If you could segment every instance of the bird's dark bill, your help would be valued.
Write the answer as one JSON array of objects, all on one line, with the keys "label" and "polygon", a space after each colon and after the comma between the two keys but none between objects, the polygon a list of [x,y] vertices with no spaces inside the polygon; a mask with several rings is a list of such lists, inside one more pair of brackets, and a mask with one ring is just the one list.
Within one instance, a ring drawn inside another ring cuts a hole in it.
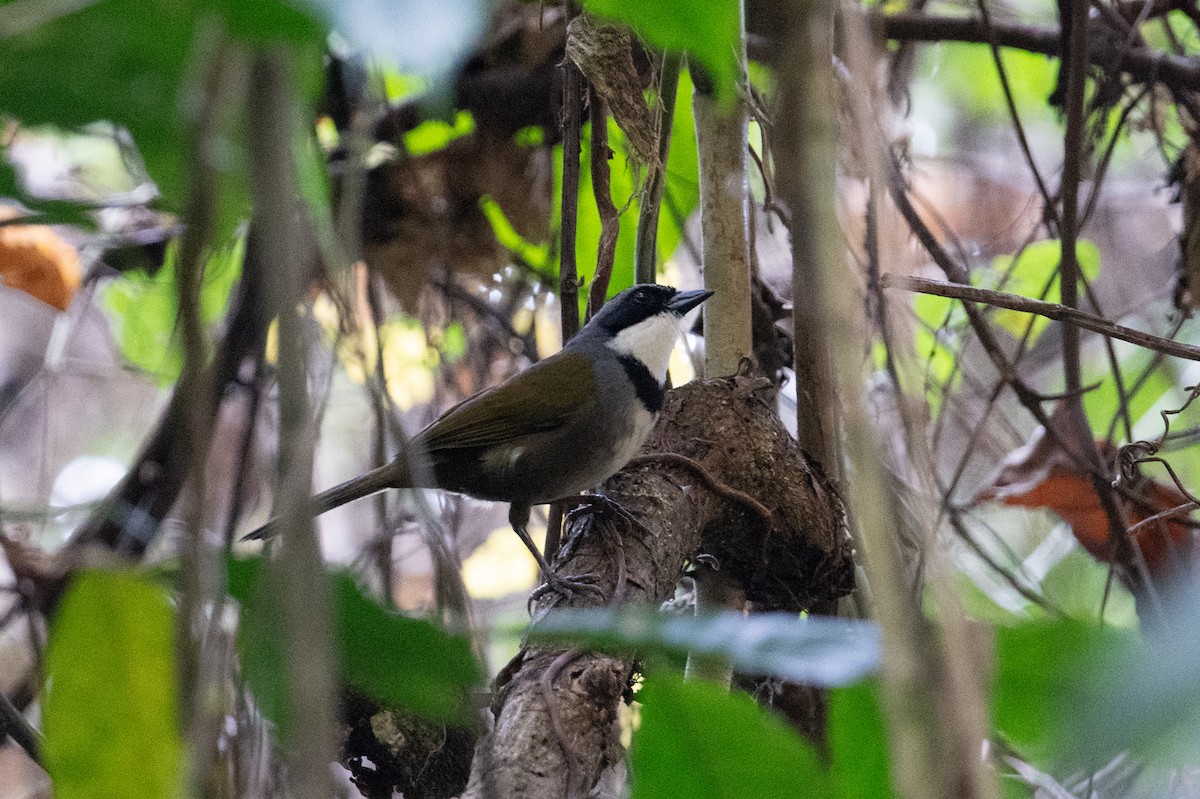
[{"label": "bird's dark bill", "polygon": [[714,292],[710,290],[692,290],[678,292],[667,304],[667,308],[674,313],[682,316],[712,296]]}]

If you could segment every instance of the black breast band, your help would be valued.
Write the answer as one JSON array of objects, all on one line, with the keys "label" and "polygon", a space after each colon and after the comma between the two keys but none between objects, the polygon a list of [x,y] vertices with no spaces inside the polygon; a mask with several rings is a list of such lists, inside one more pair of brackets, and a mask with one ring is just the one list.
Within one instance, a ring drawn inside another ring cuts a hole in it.
[{"label": "black breast band", "polygon": [[627,355],[621,355],[618,359],[633,385],[638,398],[650,413],[657,414],[662,408],[665,392],[661,384],[657,381],[643,362],[635,357]]}]

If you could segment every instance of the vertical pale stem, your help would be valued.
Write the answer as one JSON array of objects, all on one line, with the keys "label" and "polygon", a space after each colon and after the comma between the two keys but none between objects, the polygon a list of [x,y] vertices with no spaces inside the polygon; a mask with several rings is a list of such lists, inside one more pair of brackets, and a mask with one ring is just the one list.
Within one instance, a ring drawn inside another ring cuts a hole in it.
[{"label": "vertical pale stem", "polygon": [[[750,316],[751,301],[748,241],[747,118],[744,104],[739,98],[724,109],[715,98],[697,90],[693,97],[699,164],[703,270],[705,287],[716,292],[704,305],[705,350],[705,373],[708,378],[735,374],[742,359],[751,356],[752,346]],[[741,75],[745,74],[744,32],[739,38],[739,67]],[[740,15],[744,24],[744,8]]]},{"label": "vertical pale stem", "polygon": [[293,303],[301,295],[313,254],[305,251],[299,228],[295,165],[292,143],[292,80],[287,59],[279,50],[257,57],[252,71],[248,109],[251,191],[263,244],[262,268],[268,273],[274,307],[279,309],[279,445],[280,477],[278,508],[281,529],[285,529],[277,568],[270,573],[284,623],[285,663],[288,685],[287,707],[292,734],[287,744],[287,759],[293,794],[299,799],[326,799],[334,793],[329,768],[335,757],[336,693],[330,596],[313,523],[306,501],[311,489],[314,434],[308,396],[305,338],[302,319]]},{"label": "vertical pale stem", "polygon": [[818,271],[840,263],[841,242],[835,206],[836,195],[835,178],[837,122],[830,69],[832,8],[823,4],[792,3],[797,21],[785,68],[792,79],[781,82],[781,106],[775,126],[777,131],[780,187],[792,217],[790,241],[793,266],[793,342],[798,443],[836,480],[841,476],[841,463],[837,444],[834,394],[829,361],[830,345],[827,338]]}]

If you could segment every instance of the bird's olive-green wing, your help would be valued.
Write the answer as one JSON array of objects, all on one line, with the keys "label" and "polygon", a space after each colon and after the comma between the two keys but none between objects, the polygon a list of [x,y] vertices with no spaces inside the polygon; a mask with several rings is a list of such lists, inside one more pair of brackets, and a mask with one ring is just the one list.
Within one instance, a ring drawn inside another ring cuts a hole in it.
[{"label": "bird's olive-green wing", "polygon": [[489,446],[517,440],[525,436],[555,429],[566,423],[574,413],[596,396],[595,376],[591,358],[573,352],[561,352],[538,363],[496,388],[477,395],[454,407],[420,433],[418,438],[428,451]]}]

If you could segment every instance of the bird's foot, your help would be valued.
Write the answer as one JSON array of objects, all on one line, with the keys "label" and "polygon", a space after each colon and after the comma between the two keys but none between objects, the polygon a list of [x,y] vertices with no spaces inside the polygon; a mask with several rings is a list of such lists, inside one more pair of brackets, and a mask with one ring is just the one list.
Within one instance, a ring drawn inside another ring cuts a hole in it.
[{"label": "bird's foot", "polygon": [[577,593],[595,593],[602,601],[606,598],[604,590],[596,583],[602,576],[596,573],[591,573],[570,577],[564,577],[557,574],[552,571],[544,572],[545,582],[534,589],[529,598],[529,606],[543,597],[550,593],[556,593],[569,600]]},{"label": "bird's foot", "polygon": [[630,530],[637,529],[644,529],[642,523],[618,502],[601,493],[583,494],[571,499],[577,503],[567,514],[567,521],[571,522],[581,513],[588,509],[603,515],[616,518],[625,524]]}]

